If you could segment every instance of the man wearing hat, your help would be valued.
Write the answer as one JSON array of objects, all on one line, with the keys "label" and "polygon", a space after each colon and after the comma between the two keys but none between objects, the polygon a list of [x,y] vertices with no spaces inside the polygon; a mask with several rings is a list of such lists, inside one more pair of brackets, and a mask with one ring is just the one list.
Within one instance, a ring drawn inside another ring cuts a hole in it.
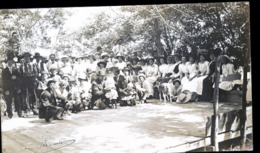
[{"label": "man wearing hat", "polygon": [[33,111],[34,115],[38,115],[37,106],[37,98],[36,91],[37,85],[36,80],[37,74],[37,70],[35,66],[36,65],[31,64],[30,59],[31,55],[29,52],[25,52],[23,55],[24,59],[24,64],[20,65],[20,70],[22,81],[23,79],[22,86],[23,103],[26,107],[26,112],[31,109]]},{"label": "man wearing hat", "polygon": [[46,65],[44,62],[43,60],[42,62],[42,57],[39,53],[35,53],[34,57],[36,60],[36,61],[35,65],[37,69],[37,73],[40,78],[40,76],[42,71],[47,71],[48,72]]},{"label": "man wearing hat", "polygon": [[56,68],[54,69],[59,70],[60,66],[60,64],[56,61],[56,57],[55,54],[50,54],[49,56],[50,60],[49,61],[46,65],[48,71],[50,71],[51,68]]},{"label": "man wearing hat", "polygon": [[8,57],[7,60],[7,65],[5,69],[3,69],[2,76],[3,84],[4,96],[6,101],[8,117],[11,119],[13,115],[12,112],[12,100],[14,97],[15,107],[19,117],[23,116],[22,115],[22,111],[21,86],[21,80],[20,75],[18,71],[14,66],[13,63],[14,63],[13,58]]},{"label": "man wearing hat", "polygon": [[137,94],[139,98],[141,104],[142,103],[146,103],[146,99],[148,95],[147,92],[147,87],[148,81],[147,83],[145,74],[142,73],[138,75],[138,82],[135,83],[135,85],[137,90]]},{"label": "man wearing hat", "polygon": [[55,81],[53,80],[49,80],[47,83],[47,89],[42,92],[40,98],[41,105],[40,106],[40,111],[41,109],[44,113],[44,115],[46,122],[50,122],[53,119],[62,120],[63,110],[64,112],[63,108],[57,106],[55,87],[54,86]]},{"label": "man wearing hat", "polygon": [[65,75],[73,76],[74,75],[73,70],[71,66],[68,62],[69,62],[69,57],[67,56],[63,56],[61,59],[63,63],[64,64],[60,67],[59,71]]},{"label": "man wearing hat", "polygon": [[122,53],[123,55],[127,55],[127,51],[128,52],[126,48],[123,46],[122,47],[123,39],[118,39],[117,41],[117,45],[113,47],[112,51],[116,54],[118,53]]}]

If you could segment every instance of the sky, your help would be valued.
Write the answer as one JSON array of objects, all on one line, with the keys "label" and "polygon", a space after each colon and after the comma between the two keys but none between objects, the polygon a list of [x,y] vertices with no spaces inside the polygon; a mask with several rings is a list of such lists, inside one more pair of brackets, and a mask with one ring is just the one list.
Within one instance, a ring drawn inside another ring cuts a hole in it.
[{"label": "sky", "polygon": [[71,31],[76,30],[86,23],[88,22],[92,22],[96,14],[103,12],[107,13],[111,15],[115,15],[117,14],[113,11],[117,11],[118,7],[113,6],[111,10],[111,7],[77,7],[65,8],[65,10],[67,10],[73,13],[71,17],[67,20],[64,28]]}]

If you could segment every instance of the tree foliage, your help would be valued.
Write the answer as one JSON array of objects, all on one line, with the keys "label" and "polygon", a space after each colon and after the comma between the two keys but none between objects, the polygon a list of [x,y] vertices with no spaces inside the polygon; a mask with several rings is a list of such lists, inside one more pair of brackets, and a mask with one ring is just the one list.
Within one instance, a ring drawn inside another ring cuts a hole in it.
[{"label": "tree foliage", "polygon": [[96,14],[93,21],[87,21],[78,29],[70,33],[62,28],[71,14],[60,8],[55,8],[43,10],[39,9],[0,10],[0,23],[2,50],[6,50],[10,37],[11,31],[18,31],[21,45],[21,51],[34,50],[40,47],[51,51],[69,55],[74,54],[93,53],[96,51],[96,47],[100,46],[106,51],[111,50],[119,38],[124,39],[124,45],[131,51],[143,51],[157,56],[161,55],[186,54],[191,52],[196,53],[198,49],[204,49],[209,50],[219,48],[225,53],[235,57],[235,62],[241,66],[243,62],[243,55],[250,49],[249,8],[249,3],[243,2],[234,2],[230,3],[208,3],[186,4],[151,5],[129,6],[121,6],[118,10],[113,7],[108,7],[114,14],[109,14],[105,11]]}]

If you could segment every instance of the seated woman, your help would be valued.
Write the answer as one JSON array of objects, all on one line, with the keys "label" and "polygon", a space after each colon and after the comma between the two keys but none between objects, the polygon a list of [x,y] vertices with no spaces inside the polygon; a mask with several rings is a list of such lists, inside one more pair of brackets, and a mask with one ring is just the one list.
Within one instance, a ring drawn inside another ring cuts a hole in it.
[{"label": "seated woman", "polygon": [[142,68],[139,64],[138,66],[139,59],[137,58],[131,58],[130,61],[131,61],[131,65],[130,65],[133,72],[133,75],[137,76],[139,71],[143,69]]},{"label": "seated woman", "polygon": [[201,94],[202,95],[203,88],[203,84],[204,78],[205,80],[209,73],[209,63],[210,62],[206,61],[206,54],[204,53],[199,53],[198,57],[199,57],[198,67],[198,71],[196,80],[197,84],[197,92],[196,92],[200,98]]},{"label": "seated woman", "polygon": [[166,75],[168,71],[168,66],[165,61],[165,58],[162,56],[163,57],[159,57],[159,64],[160,62],[159,69],[159,77],[163,77],[162,78],[166,77]]},{"label": "seated woman", "polygon": [[183,74],[182,77],[181,81],[182,87],[182,91],[187,90],[191,91],[192,92],[197,92],[197,84],[196,80],[197,72],[198,72],[197,70],[197,66],[195,62],[195,58],[194,55],[191,54],[189,57],[189,63],[187,64],[188,72],[188,74],[187,72],[183,78]]},{"label": "seated woman", "polygon": [[146,76],[146,79],[149,83],[146,90],[147,90],[148,94],[148,98],[150,98],[154,97],[154,84],[158,77],[158,65],[154,63],[154,58],[150,57],[146,60],[148,60],[148,65],[145,72]]},{"label": "seated woman", "polygon": [[131,85],[132,83],[127,80],[124,76],[120,75],[119,77],[118,84],[118,93],[120,101],[120,106],[131,106],[135,105],[135,94],[134,90],[133,85]]},{"label": "seated woman", "polygon": [[241,85],[242,83],[241,79],[241,75],[239,73],[235,73],[234,65],[232,63],[230,59],[227,55],[225,55],[221,57],[222,68],[222,72],[220,76],[220,81],[219,88],[223,90],[228,91],[232,90],[236,84]]}]

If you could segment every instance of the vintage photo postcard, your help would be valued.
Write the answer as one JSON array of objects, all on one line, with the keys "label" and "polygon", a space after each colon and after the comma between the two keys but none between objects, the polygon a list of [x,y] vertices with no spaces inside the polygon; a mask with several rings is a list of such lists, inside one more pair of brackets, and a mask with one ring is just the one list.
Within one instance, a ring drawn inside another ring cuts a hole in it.
[{"label": "vintage photo postcard", "polygon": [[102,6],[0,9],[0,96],[1,118],[1,148],[3,153],[42,153],[57,152],[68,153],[75,152],[101,153],[105,152],[118,153],[152,153],[230,151],[250,151],[254,150],[253,141],[251,62],[250,16],[250,2],[239,2],[165,4]]}]

